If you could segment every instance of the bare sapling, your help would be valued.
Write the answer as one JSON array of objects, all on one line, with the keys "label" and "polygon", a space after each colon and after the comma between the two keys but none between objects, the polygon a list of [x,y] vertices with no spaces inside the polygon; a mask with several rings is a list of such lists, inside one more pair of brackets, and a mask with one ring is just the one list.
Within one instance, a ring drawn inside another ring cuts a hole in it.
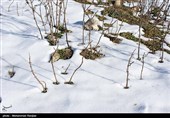
[{"label": "bare sapling", "polygon": [[96,49],[98,47],[103,35],[104,35],[105,29],[103,28],[104,26],[104,19],[103,22],[102,29],[103,27],[101,34],[97,43],[95,47]]},{"label": "bare sapling", "polygon": [[[114,26],[112,25],[117,22],[116,21],[116,19],[113,23],[114,18],[113,20],[113,16],[112,19],[110,23],[110,25]],[[107,30],[106,30],[109,35],[110,32],[110,28],[109,26]],[[113,27],[112,26],[111,33],[113,31]]]},{"label": "bare sapling", "polygon": [[[32,74],[34,77],[42,87],[43,88],[42,93],[46,93],[47,91],[46,83],[44,81],[40,81],[37,76],[36,76],[34,71],[33,70],[31,61],[31,57],[29,53],[29,63]],[[44,84],[43,85],[43,83],[44,83]]]},{"label": "bare sapling", "polygon": [[137,60],[141,60],[140,56],[140,52],[141,40],[141,19],[140,22],[139,29],[139,33],[138,46],[138,51],[137,56],[138,54]]},{"label": "bare sapling", "polygon": [[[166,5],[164,12],[164,14],[162,18],[163,25],[162,29],[163,27],[163,32],[164,32],[163,36],[161,38],[161,56],[159,61],[157,62],[162,63],[164,62],[164,46],[165,38],[168,33],[168,31],[170,26],[170,22],[169,21],[168,24],[165,28],[165,23],[167,23],[166,21],[168,14],[167,13],[169,10],[170,6],[168,5]],[[168,1],[169,3],[169,0]]]},{"label": "bare sapling", "polygon": [[68,82],[64,82],[64,84],[68,84],[73,85],[74,83],[73,84],[72,79],[74,75],[82,65],[83,63],[83,56],[80,64],[76,69],[75,69]]},{"label": "bare sapling", "polygon": [[[138,51],[137,56],[138,54],[137,60],[141,60],[140,55],[141,41],[141,33],[142,21],[140,17],[139,20],[139,30],[138,43]],[[143,1],[141,0],[139,1],[140,15],[141,16],[145,15],[144,14],[144,11],[145,7]]]},{"label": "bare sapling", "polygon": [[[84,28],[85,24],[85,16],[87,15],[90,20],[90,17],[88,13],[89,10],[92,4],[91,4],[86,8],[86,4],[84,3],[82,3],[83,14],[83,18],[82,31],[82,43],[78,44],[79,45],[85,45],[85,26]],[[90,2],[93,3],[94,0],[93,0]]]},{"label": "bare sapling", "polygon": [[67,71],[70,66],[70,63],[65,70],[65,71],[60,74],[63,74],[65,75],[69,73]]},{"label": "bare sapling", "polygon": [[[117,30],[115,34],[116,34],[116,40],[118,38],[120,31],[123,25],[123,20],[119,26],[121,27],[118,28],[117,26]],[[118,24],[118,21],[117,22]]]},{"label": "bare sapling", "polygon": [[60,0],[59,3],[59,9],[58,13],[59,11],[58,16],[58,24],[57,22],[58,25],[57,26],[59,30],[61,20],[62,10],[62,5],[64,1],[65,0]]},{"label": "bare sapling", "polygon": [[59,34],[58,33],[59,28],[58,25],[59,27],[58,22],[58,14],[59,8],[58,10],[59,6],[58,8],[59,4],[59,0],[56,0],[56,3],[54,3],[56,8],[56,12],[55,16],[56,14],[55,20],[56,18],[55,29],[55,33]]},{"label": "bare sapling", "polygon": [[[162,37],[161,38],[161,56],[159,61],[157,62],[161,63],[164,63],[164,40],[165,36],[164,36]],[[165,35],[165,34],[164,33],[164,35]]]},{"label": "bare sapling", "polygon": [[54,24],[53,19],[53,11],[51,2],[53,1],[49,1],[48,5],[49,15],[48,13],[49,19],[48,18],[49,22],[50,30],[50,35],[49,39],[51,43],[49,44],[54,45],[58,44],[57,43],[57,40],[55,36],[54,37],[53,27],[54,25],[53,22]]},{"label": "bare sapling", "polygon": [[43,6],[42,8],[43,3],[41,1],[39,9],[39,13],[37,12],[36,12],[39,17],[40,17],[42,24],[42,25],[44,28],[45,34],[47,34],[47,30],[45,20],[43,17],[42,10]]},{"label": "bare sapling", "polygon": [[66,39],[67,47],[69,48],[70,47],[68,39],[67,25],[66,16],[66,12],[67,8],[68,0],[66,0],[66,4],[65,2],[63,2],[64,14],[64,25],[65,29]]},{"label": "bare sapling", "polygon": [[[157,11],[157,12],[153,14],[153,18],[151,18],[155,20],[154,21],[155,26],[157,26],[160,22],[161,12],[164,7],[166,3],[162,2],[161,5],[158,5],[158,1],[155,1],[151,4],[153,4],[150,9],[152,10],[150,11]],[[155,33],[153,35],[153,42],[152,49],[151,53],[154,54],[155,54],[156,50],[155,49],[155,40],[158,40]],[[153,26],[153,31],[156,32],[156,27],[154,27]]]},{"label": "bare sapling", "polygon": [[[39,8],[39,12],[36,10],[34,11],[37,16],[39,16],[39,17],[41,21],[42,25],[44,28],[45,33],[47,33],[46,23],[45,23],[42,12],[42,5],[45,4],[41,1],[40,0]],[[35,8],[36,8],[36,7],[35,6]]]},{"label": "bare sapling", "polygon": [[[86,9],[86,4],[82,3],[83,15],[83,19],[82,23],[83,21],[82,28],[82,43],[78,44],[81,45],[85,45],[85,30],[84,26],[85,24],[85,20],[86,12],[89,12],[88,11],[91,6],[91,3]],[[88,14],[89,13],[87,13],[87,14]]]},{"label": "bare sapling", "polygon": [[130,58],[129,58],[126,71],[127,75],[126,80],[126,84],[124,88],[124,89],[128,89],[129,87],[128,88],[129,75],[129,70],[130,66],[135,62],[133,61],[131,61],[133,56],[136,49],[131,53],[131,54]]},{"label": "bare sapling", "polygon": [[32,10],[33,18],[35,22],[41,37],[42,40],[43,38],[43,36],[40,28],[38,24],[38,22],[36,17],[36,13],[35,10],[36,12],[35,7],[33,4],[33,1],[35,0],[26,0],[26,2],[31,9]]},{"label": "bare sapling", "polygon": [[[97,48],[101,40],[103,35],[104,35],[105,31],[107,31],[108,30],[109,32],[109,27],[105,29],[104,27],[104,23],[105,23],[103,19],[102,26],[102,31],[98,41],[95,47],[96,48]],[[113,21],[113,20],[113,17],[110,23],[111,25]],[[104,14],[101,16],[104,17]]]},{"label": "bare sapling", "polygon": [[53,3],[55,2],[50,2],[51,10],[52,21],[53,23],[53,28],[55,25],[55,19],[54,10],[53,5],[54,7]]},{"label": "bare sapling", "polygon": [[[59,34],[60,32],[59,33],[60,28],[61,24],[60,26],[61,20],[62,10],[65,10],[63,9],[62,9],[64,4],[64,0],[57,0],[55,1],[48,1],[48,3],[45,7],[46,13],[47,22],[48,22],[50,28],[50,32],[48,36],[47,34],[47,38],[50,45],[54,46],[58,43],[59,39],[59,38],[61,34]],[[54,30],[55,27],[55,32]]]},{"label": "bare sapling", "polygon": [[[88,38],[89,38],[88,45],[89,43],[89,48],[91,51],[92,53],[92,46],[91,41],[92,43],[91,38],[91,31],[92,33],[91,29],[89,29]],[[89,18],[89,19],[93,19],[97,13],[99,11],[95,12],[93,16],[89,17],[91,16],[87,15]]]},{"label": "bare sapling", "polygon": [[[57,78],[54,66],[54,61],[49,61],[51,62],[51,64],[53,73],[55,80],[56,81],[52,83],[56,85],[60,84],[57,79]],[[54,60],[53,57],[54,59],[54,54],[57,52],[58,48],[57,46],[57,49],[53,49],[56,51],[52,54],[52,57],[51,55],[52,60]]]}]

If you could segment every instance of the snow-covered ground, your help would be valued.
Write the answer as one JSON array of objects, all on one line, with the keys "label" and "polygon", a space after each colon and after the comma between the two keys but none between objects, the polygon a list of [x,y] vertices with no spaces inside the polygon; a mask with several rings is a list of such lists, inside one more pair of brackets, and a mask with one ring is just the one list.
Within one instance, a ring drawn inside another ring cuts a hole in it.
[{"label": "snow-covered ground", "polygon": [[[47,41],[38,39],[40,36],[33,19],[32,16],[27,7],[24,0],[22,1],[17,0],[11,5],[9,13],[8,11],[8,7],[12,0],[2,0],[0,7],[1,12],[0,16],[1,20],[0,32],[1,30],[0,45],[1,50],[0,57],[1,62],[0,89],[1,104],[0,111],[4,113],[62,113],[69,112],[73,113],[82,112],[89,113],[87,112],[120,113],[142,113],[161,112],[170,113],[170,56],[165,52],[164,59],[164,63],[158,63],[161,53],[162,52],[156,52],[156,54],[148,54],[145,60],[145,64],[143,74],[143,80],[140,80],[140,72],[143,64],[135,58],[137,58],[137,50],[132,60],[134,62],[130,68],[129,85],[130,89],[124,89],[126,76],[126,67],[130,56],[134,49],[137,49],[137,43],[123,38],[123,41],[119,44],[115,44],[105,37],[102,37],[100,44],[101,52],[105,55],[102,59],[90,60],[85,59],[82,67],[78,70],[73,78],[74,85],[68,85],[63,82],[68,81],[74,70],[78,67],[81,62],[81,57],[79,53],[86,47],[88,40],[88,36],[86,36],[86,45],[84,46],[77,46],[81,42],[82,32],[82,28],[81,24],[83,11],[81,5],[73,0],[69,0],[67,13],[68,29],[74,31],[68,35],[70,43],[74,50],[74,54],[72,58],[68,60],[60,60],[54,63],[58,80],[61,84],[57,85],[53,85],[54,77],[52,71],[51,65],[49,62],[49,55],[54,51],[53,47],[49,45]],[[38,78],[46,82],[48,89],[48,93],[41,93],[41,87],[31,73],[28,61],[30,52],[33,68]],[[129,31],[133,33],[138,33],[138,26],[123,23],[122,31]],[[93,45],[95,45],[100,36],[100,32],[93,30],[92,35]],[[66,47],[65,37],[64,35],[60,41],[59,49]],[[16,73],[12,78],[9,77],[8,72],[12,67],[13,66]],[[141,47],[141,57],[145,51],[145,54],[149,52],[149,49],[143,45]],[[61,72],[70,64],[67,75],[62,75]],[[19,16],[17,15],[17,11],[16,7],[18,1],[18,6]],[[169,34],[166,40],[169,41]],[[10,107],[5,109],[4,107]]]}]

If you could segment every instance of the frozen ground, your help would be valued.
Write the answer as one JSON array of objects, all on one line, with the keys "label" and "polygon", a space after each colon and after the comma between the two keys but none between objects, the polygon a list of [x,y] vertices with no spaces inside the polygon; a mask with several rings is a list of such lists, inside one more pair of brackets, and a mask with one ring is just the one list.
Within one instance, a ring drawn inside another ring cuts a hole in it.
[{"label": "frozen ground", "polygon": [[[1,99],[0,108],[1,112],[6,113],[63,113],[68,112],[73,113],[82,112],[86,113],[90,112],[115,113],[146,113],[159,112],[170,113],[170,55],[165,53],[164,63],[158,63],[161,52],[156,52],[156,55],[150,54],[145,58],[145,65],[143,75],[143,80],[139,80],[142,63],[136,59],[137,57],[137,51],[136,51],[133,59],[134,62],[130,68],[130,72],[129,89],[124,89],[126,76],[126,67],[130,56],[133,50],[137,48],[137,43],[128,40],[124,38],[120,44],[115,44],[105,37],[102,37],[100,44],[100,48],[105,57],[95,60],[84,60],[82,67],[78,70],[73,78],[74,85],[67,85],[63,83],[68,80],[73,72],[81,62],[80,52],[86,46],[78,46],[81,41],[82,33],[82,28],[81,24],[83,11],[82,10],[81,4],[77,3],[72,0],[69,0],[68,7],[68,29],[72,30],[73,32],[69,34],[70,45],[74,48],[74,54],[72,58],[68,60],[60,60],[54,63],[58,79],[60,83],[59,85],[55,85],[52,83],[54,79],[51,66],[48,62],[49,56],[54,50],[52,46],[49,46],[47,41],[38,39],[39,35],[31,14],[25,4],[25,1],[17,1],[10,7],[10,12],[8,12],[8,7],[11,1],[7,0],[2,0],[0,5],[1,15],[1,25],[0,29],[1,33],[0,43],[1,51],[0,59],[1,57],[0,94]],[[47,93],[41,93],[41,87],[32,75],[29,67],[28,58],[29,52],[31,55],[33,68],[39,78],[47,83],[48,91]],[[121,31],[129,31],[135,34],[138,32],[138,26],[132,26],[126,23],[124,23]],[[100,36],[100,32],[93,30],[92,35],[93,45],[95,45]],[[9,78],[8,71],[13,65],[16,72],[13,78]],[[63,36],[60,42],[59,48],[62,48],[66,46],[65,40],[65,36]],[[148,52],[149,50],[146,46],[142,45],[141,48],[141,55]],[[68,70],[68,75],[62,75],[61,72],[70,64],[71,64]],[[19,17],[17,14],[16,6],[18,2],[19,6]],[[168,34],[166,40],[170,42]],[[86,35],[86,44],[88,39]],[[4,107],[10,107],[5,109]]]}]

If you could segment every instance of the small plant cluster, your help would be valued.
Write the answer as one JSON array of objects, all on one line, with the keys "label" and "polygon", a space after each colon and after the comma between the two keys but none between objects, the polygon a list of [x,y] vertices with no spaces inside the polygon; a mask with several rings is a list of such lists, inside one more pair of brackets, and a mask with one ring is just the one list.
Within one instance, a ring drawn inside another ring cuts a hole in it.
[{"label": "small plant cluster", "polygon": [[[49,43],[49,45],[55,46],[59,41],[59,40],[63,35],[65,32],[66,36],[66,42],[69,48],[67,33],[72,31],[67,29],[66,13],[68,0],[58,0],[54,1],[50,0],[45,1],[37,0],[39,1],[33,0],[26,0],[27,5],[29,6],[32,12],[33,18],[39,31],[42,40],[43,39],[44,39],[42,31],[43,29],[46,35],[47,34],[45,37]],[[62,19],[61,15],[62,16],[63,14],[63,19]],[[39,19],[41,22],[38,22]],[[44,27],[39,27],[42,26]],[[39,24],[41,23],[41,25]]]},{"label": "small plant cluster", "polygon": [[53,50],[56,50],[50,55],[50,59],[49,62],[52,62],[50,61],[54,62],[59,60],[60,59],[66,60],[71,58],[73,55],[73,49],[70,47],[65,47],[67,48],[59,49],[58,48]]},{"label": "small plant cluster", "polygon": [[94,48],[90,49],[83,49],[81,53],[79,54],[82,55],[84,57],[86,58],[84,59],[89,59],[94,60],[98,58],[100,58],[104,56],[101,52],[100,54],[100,50],[98,51]]},{"label": "small plant cluster", "polygon": [[73,51],[71,47],[67,47],[69,48],[60,49],[56,52],[58,52],[60,56],[60,59],[67,60],[65,59],[70,59],[72,57],[73,53]]}]

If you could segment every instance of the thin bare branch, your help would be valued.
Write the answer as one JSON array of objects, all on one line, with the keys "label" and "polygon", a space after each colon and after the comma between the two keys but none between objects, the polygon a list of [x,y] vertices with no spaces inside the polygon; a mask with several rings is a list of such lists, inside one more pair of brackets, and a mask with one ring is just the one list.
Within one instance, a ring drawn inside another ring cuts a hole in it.
[{"label": "thin bare branch", "polygon": [[[46,83],[43,81],[41,82],[35,74],[35,71],[34,73],[32,66],[30,53],[29,55],[29,63],[31,71],[34,77],[42,87],[43,89],[42,93],[46,93],[47,91]],[[46,84],[44,86],[42,83],[42,82]]]}]

